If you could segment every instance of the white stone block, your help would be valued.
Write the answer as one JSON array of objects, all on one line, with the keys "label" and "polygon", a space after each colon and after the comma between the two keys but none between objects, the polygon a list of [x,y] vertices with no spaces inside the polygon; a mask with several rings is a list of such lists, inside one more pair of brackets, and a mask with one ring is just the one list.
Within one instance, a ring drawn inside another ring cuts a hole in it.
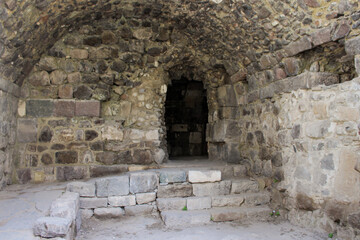
[{"label": "white stone block", "polygon": [[190,210],[198,210],[207,209],[211,208],[211,197],[189,197],[191,198],[187,198],[187,209]]},{"label": "white stone block", "polygon": [[105,140],[113,140],[122,141],[124,136],[123,131],[121,128],[121,126],[105,126],[105,127],[101,129],[102,135],[102,139]]},{"label": "white stone block", "polygon": [[131,195],[127,196],[112,196],[108,198],[109,205],[115,207],[131,206],[136,205],[135,195]]},{"label": "white stone block", "polygon": [[190,170],[188,174],[189,182],[194,183],[210,182],[214,182],[221,181],[221,171],[215,170]]},{"label": "white stone block", "polygon": [[68,184],[67,183],[67,187],[66,191],[80,193],[78,194],[82,197],[94,197],[95,195],[95,185],[94,183],[78,182],[72,182]]},{"label": "white stone block", "polygon": [[140,193],[136,194],[136,200],[137,204],[143,204],[155,201],[156,197],[156,193],[154,192],[150,192],[152,193]]}]

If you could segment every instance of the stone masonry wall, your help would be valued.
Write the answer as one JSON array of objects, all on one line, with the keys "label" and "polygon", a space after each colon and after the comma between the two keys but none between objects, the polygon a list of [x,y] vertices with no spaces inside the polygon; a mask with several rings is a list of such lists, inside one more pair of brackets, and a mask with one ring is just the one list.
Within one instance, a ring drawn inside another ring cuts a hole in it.
[{"label": "stone masonry wall", "polygon": [[16,139],[16,119],[18,99],[20,92],[20,88],[14,84],[8,82],[0,78],[0,190],[6,185],[12,182],[11,174],[13,169],[12,162],[12,157],[14,152],[14,148]]},{"label": "stone masonry wall", "polygon": [[[351,227],[359,231],[358,218],[359,214],[360,182],[359,130],[360,110],[359,98],[360,90],[360,79],[356,78],[352,81],[327,87],[323,86],[307,90],[299,90],[284,95],[278,100],[282,107],[278,117],[285,127],[279,133],[279,139],[281,140],[283,159],[284,181],[280,185],[279,189],[286,192],[286,207],[291,210],[289,216],[290,220],[309,226],[310,222],[315,227],[320,227],[330,232],[337,232],[346,239],[355,239],[355,233]],[[345,230],[339,226],[347,226]],[[318,219],[315,221],[309,219]]]}]

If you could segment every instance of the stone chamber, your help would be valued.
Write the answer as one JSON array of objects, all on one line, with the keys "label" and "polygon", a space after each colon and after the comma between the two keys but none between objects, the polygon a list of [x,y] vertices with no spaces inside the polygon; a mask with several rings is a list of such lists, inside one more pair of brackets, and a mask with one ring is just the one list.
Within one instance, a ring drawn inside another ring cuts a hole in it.
[{"label": "stone chamber", "polygon": [[335,232],[344,239],[358,239],[360,230],[360,161],[359,157],[360,113],[360,8],[357,0],[294,0],[276,1],[208,0],[202,1],[173,0],[169,1],[153,0],[3,0],[0,6],[0,185],[49,182],[91,178],[117,174],[138,169],[159,167],[173,157],[196,156],[207,156],[210,161],[237,166],[238,174],[260,180],[271,193],[271,203],[287,212],[286,216],[293,223]]}]

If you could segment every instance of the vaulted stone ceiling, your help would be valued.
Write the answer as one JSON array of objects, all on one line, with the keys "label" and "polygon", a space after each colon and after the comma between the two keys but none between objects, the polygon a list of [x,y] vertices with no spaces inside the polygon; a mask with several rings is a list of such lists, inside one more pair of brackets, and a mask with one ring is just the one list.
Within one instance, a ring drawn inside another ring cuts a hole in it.
[{"label": "vaulted stone ceiling", "polygon": [[[51,48],[53,44],[67,33],[74,31],[85,24],[90,24],[96,21],[103,21],[105,27],[107,19],[115,19],[117,24],[123,25],[125,29],[135,27],[140,24],[153,29],[152,38],[157,39],[161,33],[161,26],[165,23],[170,24],[171,35],[170,40],[172,44],[185,44],[191,54],[201,61],[206,63],[207,67],[225,67],[226,71],[231,75],[244,67],[249,71],[256,71],[259,67],[258,62],[263,53],[278,51],[291,42],[297,40],[300,36],[311,32],[313,28],[320,28],[328,25],[330,19],[340,17],[347,11],[353,11],[357,9],[357,1],[343,1],[338,4],[326,3],[320,4],[315,0],[257,1],[259,0],[243,1],[224,0],[198,1],[174,0],[170,1],[142,0],[137,1],[125,0],[76,0],[4,0],[0,5],[0,35],[1,77],[20,85],[43,53]],[[177,41],[176,37],[186,37],[187,41]],[[283,58],[279,52],[277,58]]]}]

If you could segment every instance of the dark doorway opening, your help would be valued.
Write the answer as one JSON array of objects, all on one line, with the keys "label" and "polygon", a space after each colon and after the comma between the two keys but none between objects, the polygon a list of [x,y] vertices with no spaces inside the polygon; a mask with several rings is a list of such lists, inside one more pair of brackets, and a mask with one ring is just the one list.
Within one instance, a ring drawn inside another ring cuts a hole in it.
[{"label": "dark doorway opening", "polygon": [[179,80],[172,80],[172,84],[168,88],[167,97],[165,107],[165,117],[167,133],[167,146],[170,159],[174,157],[185,156],[207,156],[206,129],[206,125],[208,121],[208,109],[206,93],[202,82],[189,80],[183,77]]}]

